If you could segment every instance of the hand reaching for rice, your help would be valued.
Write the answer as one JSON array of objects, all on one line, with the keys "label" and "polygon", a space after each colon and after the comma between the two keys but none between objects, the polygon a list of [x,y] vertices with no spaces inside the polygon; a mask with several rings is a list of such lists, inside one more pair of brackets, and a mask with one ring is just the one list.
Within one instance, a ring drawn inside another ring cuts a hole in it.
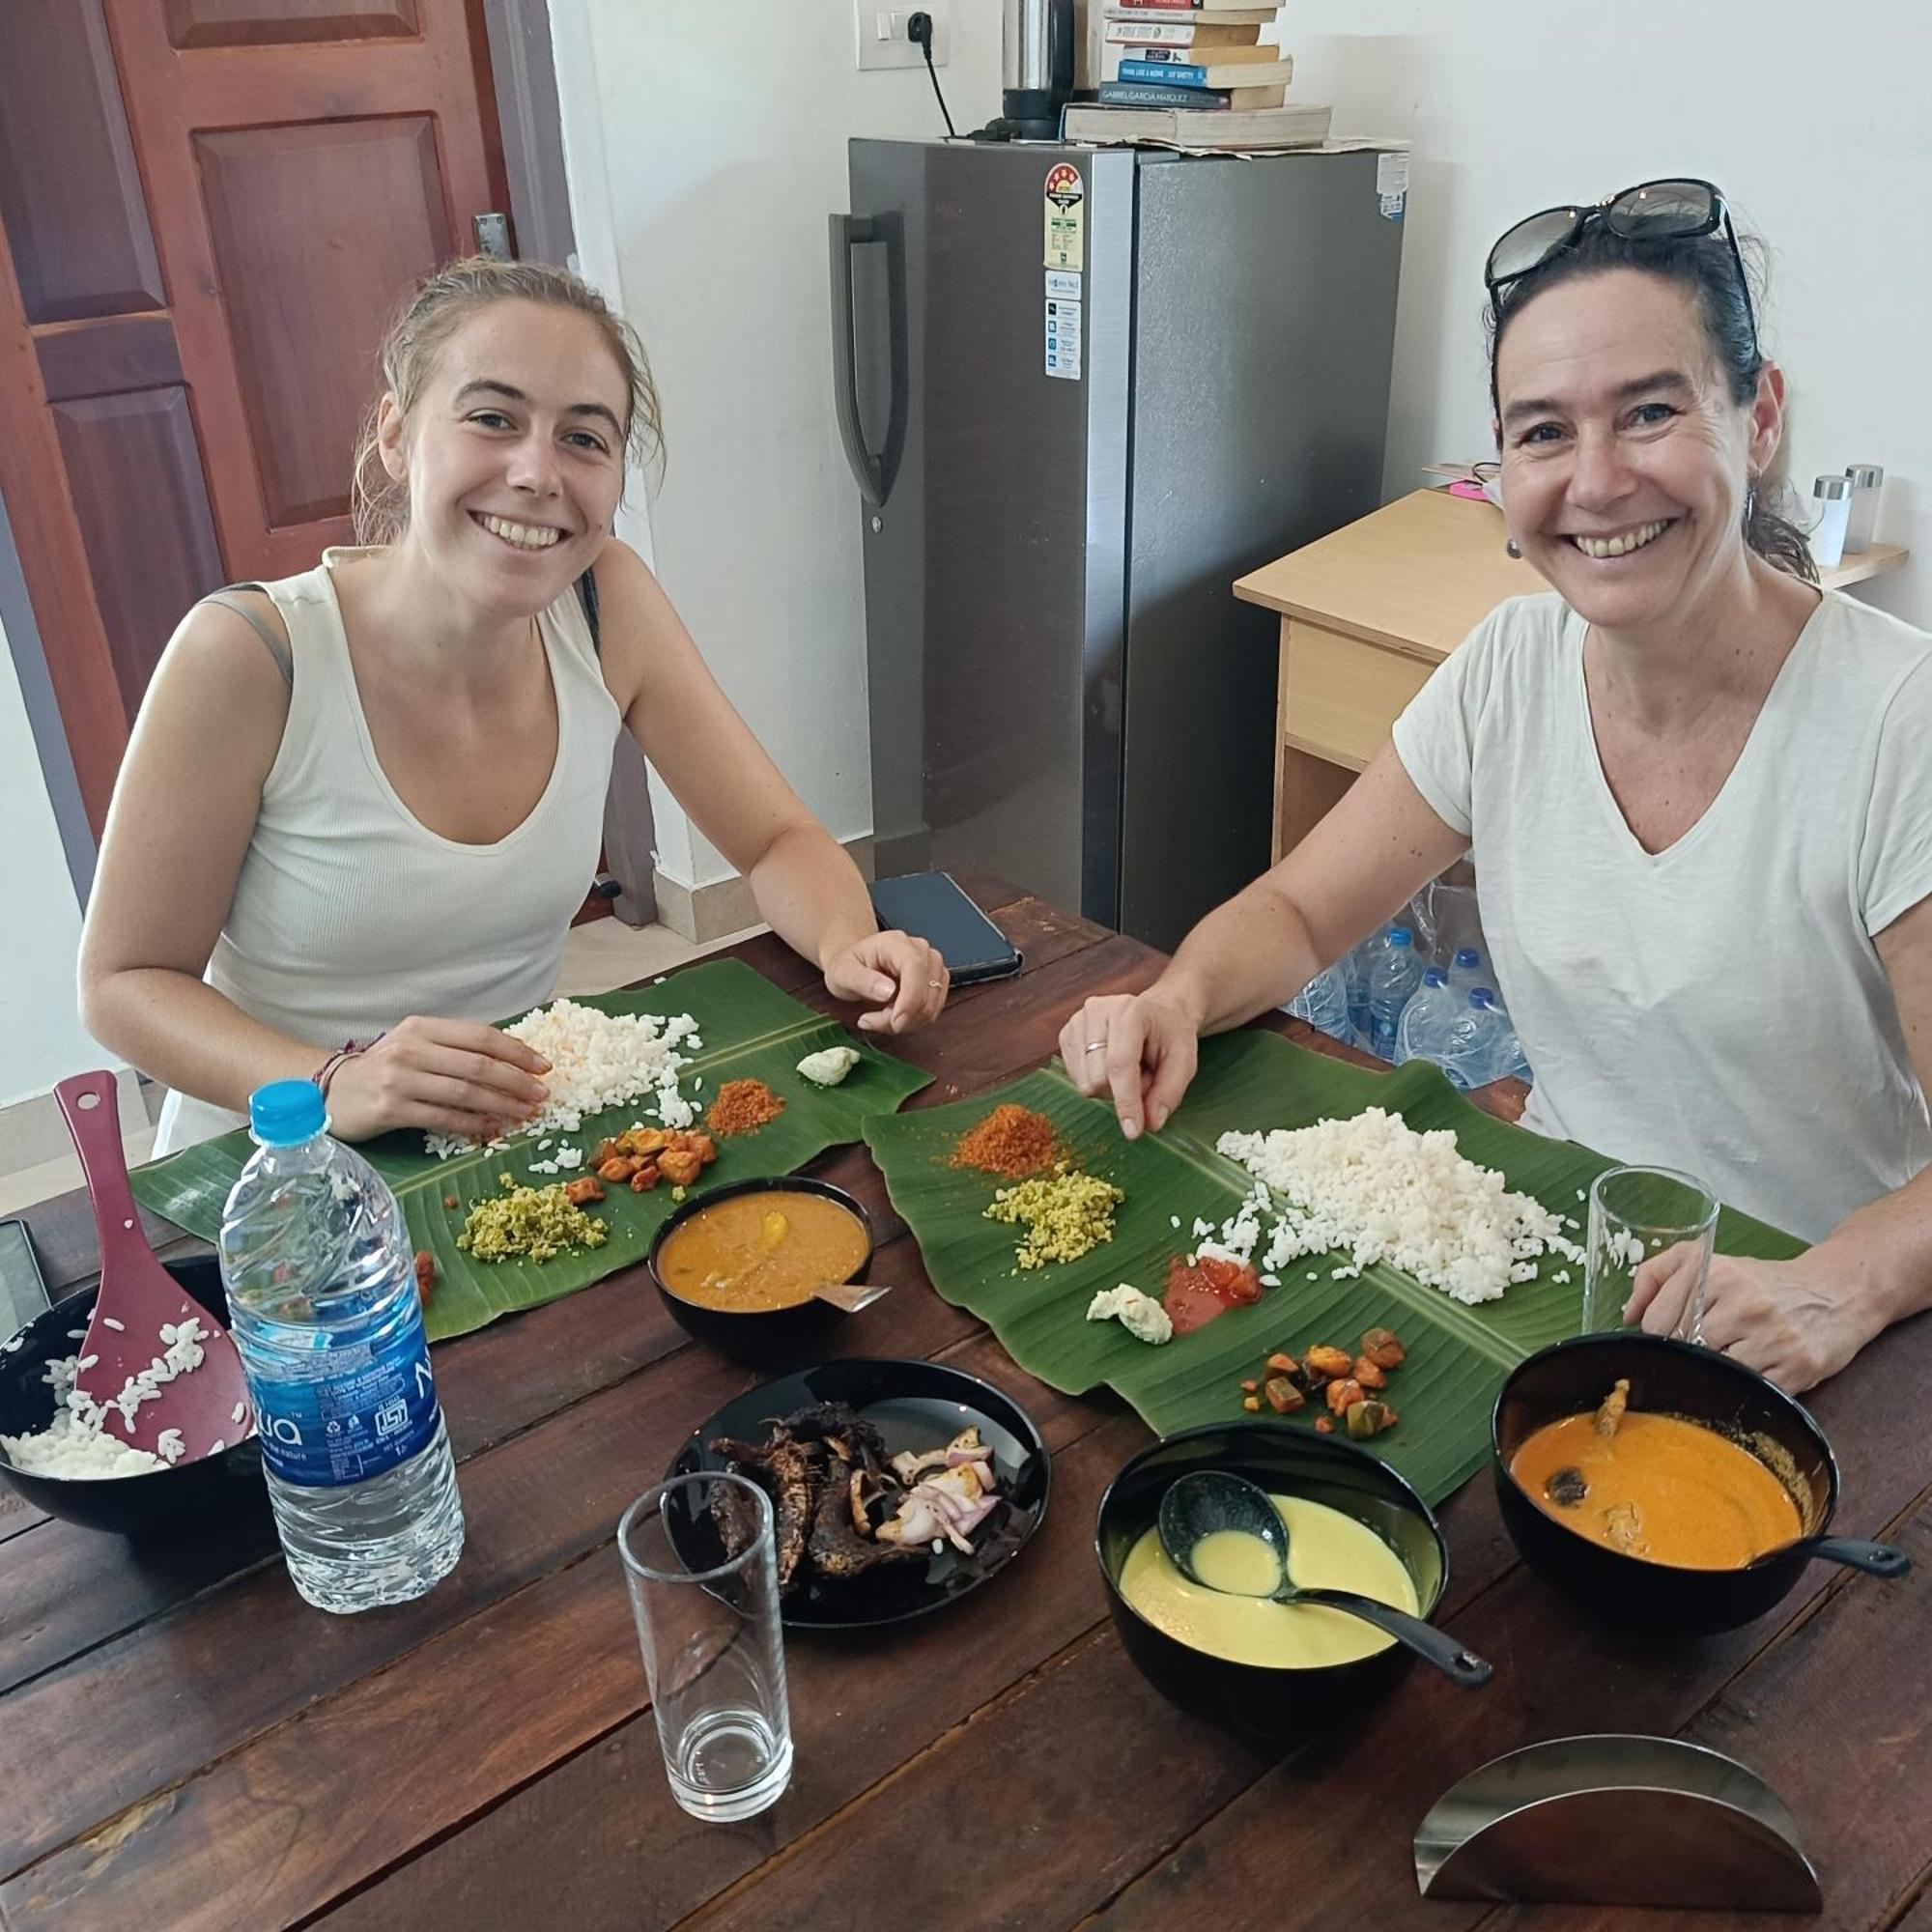
[{"label": "hand reaching for rice", "polygon": [[401,1126],[487,1142],[533,1117],[549,1094],[540,1077],[551,1064],[525,1043],[493,1027],[473,1022],[412,1016],[386,1032],[375,1044],[342,1062],[328,1082],[327,1097],[331,1130],[340,1140],[360,1141]]},{"label": "hand reaching for rice", "polygon": [[940,953],[924,939],[895,929],[868,934],[834,954],[824,967],[824,981],[829,992],[839,999],[881,1003],[857,1018],[859,1030],[900,1034],[929,1024],[942,1010],[950,986],[950,976]]},{"label": "hand reaching for rice", "polygon": [[1158,984],[1140,995],[1106,995],[1090,998],[1062,1030],[1059,1043],[1062,1060],[1078,1092],[1091,1096],[1109,1094],[1126,1139],[1136,1138],[1145,1126],[1158,1132],[1183,1095],[1197,1069],[1200,1027],[1177,997]]}]

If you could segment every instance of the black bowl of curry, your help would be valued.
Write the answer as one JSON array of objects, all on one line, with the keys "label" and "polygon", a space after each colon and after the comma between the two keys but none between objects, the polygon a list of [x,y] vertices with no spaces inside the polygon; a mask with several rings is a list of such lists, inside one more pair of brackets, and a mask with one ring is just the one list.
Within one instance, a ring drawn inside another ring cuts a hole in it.
[{"label": "black bowl of curry", "polygon": [[[1413,1654],[1384,1634],[1336,1609],[1221,1598],[1218,1616],[1211,1593],[1189,1588],[1157,1552],[1160,1498],[1179,1477],[1204,1470],[1235,1472],[1266,1490],[1292,1527],[1295,1580],[1360,1590],[1431,1620],[1448,1588],[1449,1553],[1439,1523],[1420,1494],[1389,1464],[1355,1444],[1279,1421],[1246,1418],[1181,1431],[1142,1450],[1124,1464],[1100,1499],[1094,1544],[1117,1634],[1141,1674],[1180,1709],[1269,1745],[1356,1727],[1365,1712],[1413,1667]],[[1399,1593],[1380,1579],[1399,1578]]]},{"label": "black bowl of curry", "polygon": [[672,1318],[689,1333],[737,1359],[766,1362],[795,1354],[819,1342],[844,1316],[844,1310],[812,1294],[816,1287],[865,1282],[875,1245],[870,1220],[863,1205],[847,1191],[819,1179],[783,1176],[740,1180],[696,1194],[658,1231],[648,1257],[648,1271]]},{"label": "black bowl of curry", "polygon": [[1839,1497],[1839,1472],[1828,1440],[1804,1406],[1764,1378],[1725,1355],[1690,1344],[1637,1333],[1585,1335],[1548,1347],[1519,1365],[1504,1383],[1492,1413],[1493,1477],[1505,1525],[1527,1565],[1595,1614],[1690,1634],[1719,1633],[1754,1620],[1782,1600],[1813,1556],[1843,1561],[1884,1575],[1903,1574],[1904,1558],[1884,1547],[1825,1537]]}]

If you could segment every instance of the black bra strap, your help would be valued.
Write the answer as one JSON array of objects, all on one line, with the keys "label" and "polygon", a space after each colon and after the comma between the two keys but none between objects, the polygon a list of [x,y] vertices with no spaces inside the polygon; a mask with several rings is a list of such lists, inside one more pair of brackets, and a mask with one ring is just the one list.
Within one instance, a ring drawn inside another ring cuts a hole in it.
[{"label": "black bra strap", "polygon": [[598,594],[592,570],[587,568],[577,581],[576,587],[582,605],[595,654],[601,657],[601,642]]}]

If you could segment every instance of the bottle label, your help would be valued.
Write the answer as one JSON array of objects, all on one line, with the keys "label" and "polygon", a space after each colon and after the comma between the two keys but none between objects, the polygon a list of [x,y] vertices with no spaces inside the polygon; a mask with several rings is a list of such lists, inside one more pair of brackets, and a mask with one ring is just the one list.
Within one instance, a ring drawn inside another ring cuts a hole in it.
[{"label": "bottle label", "polygon": [[401,1322],[374,1348],[368,1343],[333,1344],[318,1350],[297,1370],[282,1366],[274,1378],[250,1378],[264,1463],[278,1479],[307,1488],[346,1487],[382,1475],[425,1449],[434,1436],[439,1413],[419,1305],[411,1305]]}]

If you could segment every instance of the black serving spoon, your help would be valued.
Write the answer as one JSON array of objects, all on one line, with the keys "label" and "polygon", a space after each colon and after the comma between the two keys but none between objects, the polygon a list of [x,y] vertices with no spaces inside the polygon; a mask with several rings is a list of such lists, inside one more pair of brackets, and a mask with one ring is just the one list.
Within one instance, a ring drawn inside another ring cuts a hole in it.
[{"label": "black serving spoon", "polygon": [[1914,1565],[1911,1555],[1900,1548],[1884,1543],[1820,1534],[1776,1548],[1753,1560],[1753,1565],[1795,1557],[1832,1561],[1878,1577],[1894,1578],[1907,1575]]},{"label": "black serving spoon", "polygon": [[1478,1689],[1489,1681],[1493,1667],[1436,1627],[1368,1596],[1341,1590],[1297,1587],[1290,1578],[1288,1528],[1267,1493],[1249,1480],[1226,1471],[1199,1470],[1179,1477],[1163,1494],[1157,1518],[1160,1540],[1172,1563],[1192,1581],[1211,1589],[1192,1567],[1195,1548],[1204,1537],[1218,1531],[1236,1531],[1254,1536],[1268,1548],[1278,1564],[1279,1581],[1266,1595],[1271,1601],[1316,1605],[1340,1610],[1384,1631],[1464,1689]]}]

